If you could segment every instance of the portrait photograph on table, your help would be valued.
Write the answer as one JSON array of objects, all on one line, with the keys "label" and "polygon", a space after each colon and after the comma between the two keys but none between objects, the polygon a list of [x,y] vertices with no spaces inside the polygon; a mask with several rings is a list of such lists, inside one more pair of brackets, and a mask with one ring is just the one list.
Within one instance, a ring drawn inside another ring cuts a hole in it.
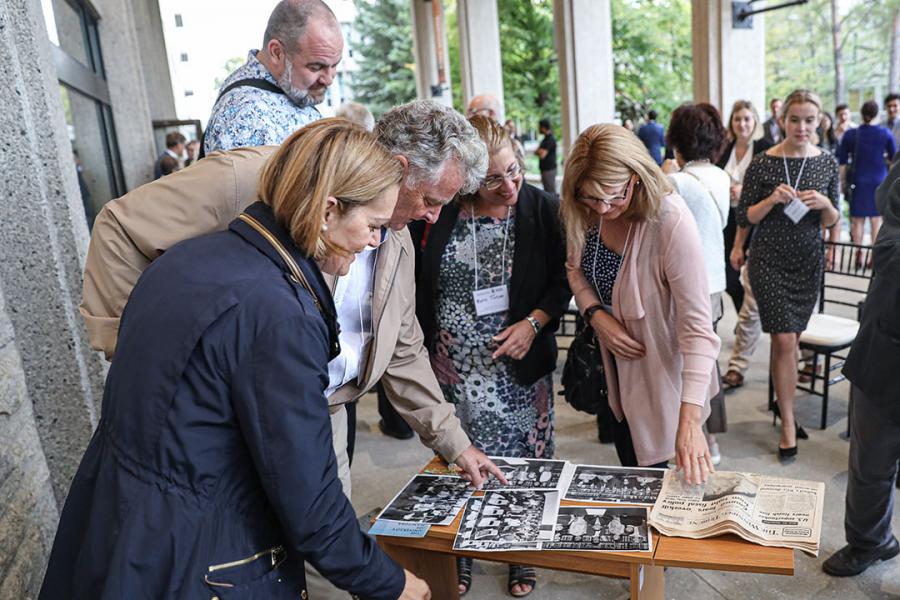
[{"label": "portrait photograph on table", "polygon": [[589,465],[575,465],[573,475],[564,495],[566,500],[602,502],[617,502],[635,504],[654,504],[662,487],[663,480],[666,470],[654,468],[625,468]]},{"label": "portrait photograph on table", "polygon": [[556,526],[552,542],[542,542],[542,550],[612,551],[639,552],[652,551],[651,535],[648,523],[648,509],[644,507],[611,507],[561,506],[558,512]]},{"label": "portrait photograph on table", "polygon": [[482,498],[473,498],[467,503],[453,547],[458,550],[493,551],[524,550],[539,550],[541,542],[552,540],[559,503],[559,493],[555,491],[531,490],[515,490],[511,491],[488,491]]},{"label": "portrait photograph on table", "polygon": [[461,477],[450,476],[415,475],[378,516],[378,520],[383,520],[413,523],[426,523],[434,525],[449,525],[475,490]]},{"label": "portrait photograph on table", "polygon": [[484,485],[484,490],[519,489],[525,489],[562,490],[571,475],[572,465],[568,461],[562,460],[490,457],[507,478],[509,485],[505,486],[493,477]]}]

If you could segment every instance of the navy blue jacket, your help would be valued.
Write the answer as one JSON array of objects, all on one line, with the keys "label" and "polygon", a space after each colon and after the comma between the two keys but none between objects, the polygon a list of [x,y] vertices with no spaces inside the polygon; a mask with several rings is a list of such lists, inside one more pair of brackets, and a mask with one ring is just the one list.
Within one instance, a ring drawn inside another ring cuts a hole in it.
[{"label": "navy blue jacket", "polygon": [[637,134],[654,160],[660,166],[663,162],[663,158],[661,149],[665,144],[665,132],[662,126],[654,121],[650,121],[640,126]]},{"label": "navy blue jacket", "polygon": [[116,351],[105,388],[102,417],[74,479],[62,515],[40,597],[46,599],[196,598],[291,599],[305,597],[304,560],[337,585],[363,597],[394,599],[403,591],[404,573],[360,529],[338,479],[326,398],[327,364],[335,348],[337,332],[333,302],[318,267],[300,253],[266,207],[258,202],[245,210],[272,231],[299,264],[323,305],[320,313],[308,291],[290,277],[284,262],[267,241],[247,224],[236,219],[226,231],[183,242],[169,250],[144,271],[124,310]]}]

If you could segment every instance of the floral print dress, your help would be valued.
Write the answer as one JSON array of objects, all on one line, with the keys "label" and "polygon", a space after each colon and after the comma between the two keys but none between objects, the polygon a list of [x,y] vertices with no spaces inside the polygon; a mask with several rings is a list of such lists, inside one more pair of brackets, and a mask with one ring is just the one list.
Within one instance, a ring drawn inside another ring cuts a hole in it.
[{"label": "floral print dress", "polygon": [[[495,360],[490,357],[499,345],[491,339],[508,325],[506,311],[477,317],[473,295],[475,287],[475,240],[477,240],[478,289],[510,284],[515,243],[515,212],[511,212],[509,218],[476,217],[473,224],[470,208],[460,209],[458,219],[443,253],[438,278],[436,315],[438,328],[436,348],[432,355],[433,366],[446,401],[456,404],[456,412],[474,445],[490,456],[551,458],[554,450],[553,431],[552,374],[545,376],[532,385],[524,387],[515,379],[512,360],[506,357]],[[505,261],[503,253],[505,235],[507,235]]]}]

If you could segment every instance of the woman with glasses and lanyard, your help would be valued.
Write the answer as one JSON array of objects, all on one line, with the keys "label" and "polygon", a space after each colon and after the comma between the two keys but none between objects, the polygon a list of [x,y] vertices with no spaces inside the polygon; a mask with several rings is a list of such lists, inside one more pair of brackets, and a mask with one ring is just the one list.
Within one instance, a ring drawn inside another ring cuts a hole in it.
[{"label": "woman with glasses and lanyard", "polygon": [[[438,221],[426,231],[421,222],[410,226],[414,243],[420,250],[417,283],[417,313],[432,359],[432,364],[446,399],[457,406],[457,414],[473,443],[490,456],[552,458],[554,449],[552,374],[558,357],[554,333],[571,297],[565,274],[565,251],[558,220],[559,204],[555,197],[524,182],[522,167],[515,155],[511,139],[500,124],[479,115],[470,120],[487,146],[490,160],[486,178],[476,194],[462,197],[442,210]],[[535,585],[533,568],[510,566],[509,591],[514,596],[528,595]],[[459,559],[460,594],[467,592],[471,582],[471,559]]]},{"label": "woman with glasses and lanyard", "polygon": [[562,200],[562,212],[569,249],[567,266],[570,285],[583,319],[593,327],[601,347],[608,388],[609,405],[617,420],[614,431],[616,451],[623,466],[665,467],[673,457],[689,483],[704,481],[713,468],[702,426],[710,412],[708,399],[718,391],[715,364],[721,342],[713,331],[703,249],[695,221],[683,199],[673,192],[670,184],[637,137],[620,126],[605,124],[590,127],[577,138],[566,162]]}]

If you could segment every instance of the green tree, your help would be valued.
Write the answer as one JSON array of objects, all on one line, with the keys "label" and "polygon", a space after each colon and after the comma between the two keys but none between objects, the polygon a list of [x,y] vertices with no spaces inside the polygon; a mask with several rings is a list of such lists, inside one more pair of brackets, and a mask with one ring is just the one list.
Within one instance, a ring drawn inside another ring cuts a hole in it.
[{"label": "green tree", "polygon": [[666,122],[671,111],[679,105],[692,99],[691,9],[689,0],[612,0],[612,35],[616,108],[621,118],[637,121],[651,107],[658,112],[662,123]]},{"label": "green tree", "polygon": [[244,64],[247,60],[245,56],[236,56],[228,59],[224,64],[222,70],[221,75],[216,77],[214,81],[214,86],[217,91],[221,89],[226,79],[238,68]]},{"label": "green tree", "polygon": [[359,34],[359,71],[354,75],[353,86],[354,99],[367,105],[376,118],[394,106],[416,99],[415,77],[413,69],[412,32],[409,0],[354,0],[357,12],[354,28]]}]

